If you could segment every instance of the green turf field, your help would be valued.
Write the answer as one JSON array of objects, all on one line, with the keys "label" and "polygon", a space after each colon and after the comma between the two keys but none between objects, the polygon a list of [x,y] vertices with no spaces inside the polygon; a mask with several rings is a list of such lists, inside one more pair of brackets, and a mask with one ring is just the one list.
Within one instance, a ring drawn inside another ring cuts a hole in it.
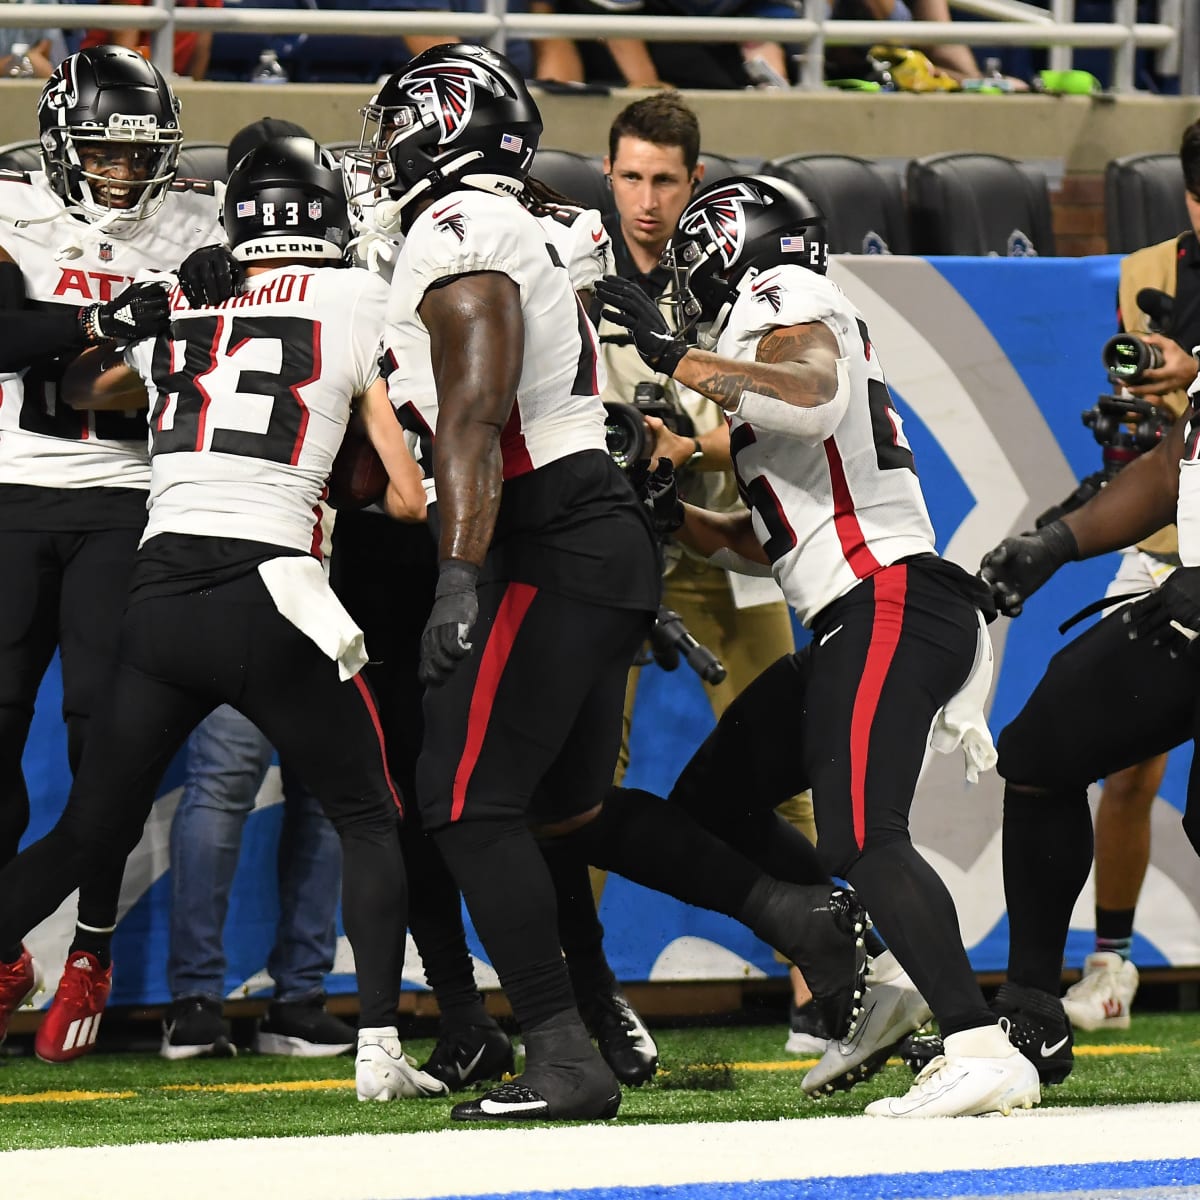
[{"label": "green turf field", "polygon": [[[357,1104],[353,1093],[353,1059],[304,1060],[245,1056],[236,1059],[169,1063],[150,1055],[99,1055],[64,1066],[49,1066],[29,1057],[0,1059],[0,1149],[240,1137],[392,1132],[448,1127],[450,1100]],[[812,1059],[789,1059],[780,1052],[786,1030],[771,1026],[656,1030],[663,1066],[657,1081],[643,1088],[626,1090],[620,1118],[640,1122],[760,1120],[859,1113],[870,1099],[904,1091],[912,1075],[898,1060],[868,1084],[818,1103],[805,1098],[798,1085]],[[1200,1098],[1200,1014],[1139,1014],[1126,1034],[1079,1035],[1075,1072],[1064,1085],[1044,1091],[1043,1106],[1194,1100]],[[432,1048],[429,1041],[411,1041],[406,1047],[421,1059]]]}]

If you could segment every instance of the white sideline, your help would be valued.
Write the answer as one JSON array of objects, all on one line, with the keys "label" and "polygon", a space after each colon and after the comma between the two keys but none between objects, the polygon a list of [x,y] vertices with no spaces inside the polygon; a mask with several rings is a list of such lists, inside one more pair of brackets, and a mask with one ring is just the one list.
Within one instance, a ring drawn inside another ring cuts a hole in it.
[{"label": "white sideline", "polygon": [[1180,1158],[1197,1154],[1200,1103],[1040,1109],[1006,1118],[899,1120],[851,1117],[724,1124],[598,1125],[553,1129],[464,1129],[411,1134],[232,1140],[111,1147],[11,1151],[0,1155],[4,1200],[42,1199],[78,1194],[83,1180],[106,1180],[105,1190],[126,1200],[210,1200],[214,1197],[286,1197],[290,1200],[390,1200],[498,1192],[846,1176]]}]

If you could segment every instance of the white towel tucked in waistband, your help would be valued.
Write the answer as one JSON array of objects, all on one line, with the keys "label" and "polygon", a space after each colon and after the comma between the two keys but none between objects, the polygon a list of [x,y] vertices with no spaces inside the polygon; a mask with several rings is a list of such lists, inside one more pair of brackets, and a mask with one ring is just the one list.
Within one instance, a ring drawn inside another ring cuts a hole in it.
[{"label": "white towel tucked in waistband", "polygon": [[340,680],[348,681],[368,662],[363,633],[333,593],[321,564],[315,558],[305,555],[274,558],[259,565],[258,571],[279,612],[323,652],[338,664]]},{"label": "white towel tucked in waistband", "polygon": [[977,782],[980,772],[991,769],[997,761],[997,754],[983,711],[992,682],[994,665],[992,646],[983,616],[979,613],[979,628],[975,661],[966,680],[960,689],[934,717],[929,744],[938,753],[949,754],[961,745],[966,759],[966,776],[969,782]]}]

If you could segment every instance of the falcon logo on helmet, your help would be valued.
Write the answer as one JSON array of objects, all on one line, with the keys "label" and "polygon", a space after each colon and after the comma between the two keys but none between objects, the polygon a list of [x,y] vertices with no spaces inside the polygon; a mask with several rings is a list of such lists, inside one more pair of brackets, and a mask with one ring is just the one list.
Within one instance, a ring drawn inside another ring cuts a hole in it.
[{"label": "falcon logo on helmet", "polygon": [[683,215],[679,228],[683,233],[699,237],[707,237],[720,253],[723,265],[727,268],[735,262],[745,242],[747,227],[744,205],[748,203],[762,205],[766,201],[744,184],[721,185],[707,194],[705,207],[697,209],[692,206]]},{"label": "falcon logo on helmet", "polygon": [[474,64],[446,64],[433,65],[407,73],[404,91],[414,99],[426,101],[431,107],[439,125],[439,142],[452,143],[469,123],[474,109],[476,88],[481,87],[494,94],[499,94],[494,81]]}]

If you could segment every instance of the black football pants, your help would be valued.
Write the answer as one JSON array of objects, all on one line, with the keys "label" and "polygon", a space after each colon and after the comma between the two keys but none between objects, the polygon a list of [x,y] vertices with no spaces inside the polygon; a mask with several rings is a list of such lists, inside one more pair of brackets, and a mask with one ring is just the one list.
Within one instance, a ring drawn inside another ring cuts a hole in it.
[{"label": "black football pants", "polygon": [[[1200,671],[1188,656],[1172,658],[1168,648],[1130,639],[1120,611],[1097,622],[1056,654],[1023,709],[1000,733],[998,771],[1006,781],[1003,826],[1004,881],[1010,929],[1009,980],[1058,995],[1070,915],[1090,871],[1093,855],[1093,827],[1086,789],[1096,780],[1164,752],[1200,734]],[[1200,850],[1200,758],[1193,759],[1183,826],[1194,848]]]},{"label": "black football pants", "polygon": [[55,909],[72,890],[115,861],[122,861],[137,843],[165,769],[197,723],[220,703],[232,704],[261,730],[305,785],[319,799],[341,838],[343,853],[343,921],[355,953],[363,1025],[393,1025],[403,965],[406,885],[397,827],[396,795],[386,770],[381,731],[373,698],[361,675],[341,683],[336,665],[278,613],[257,573],[186,595],[143,599],[130,604],[122,624],[118,665],[104,705],[97,711],[65,811],[53,830],[0,871],[0,944],[17,939]]}]

